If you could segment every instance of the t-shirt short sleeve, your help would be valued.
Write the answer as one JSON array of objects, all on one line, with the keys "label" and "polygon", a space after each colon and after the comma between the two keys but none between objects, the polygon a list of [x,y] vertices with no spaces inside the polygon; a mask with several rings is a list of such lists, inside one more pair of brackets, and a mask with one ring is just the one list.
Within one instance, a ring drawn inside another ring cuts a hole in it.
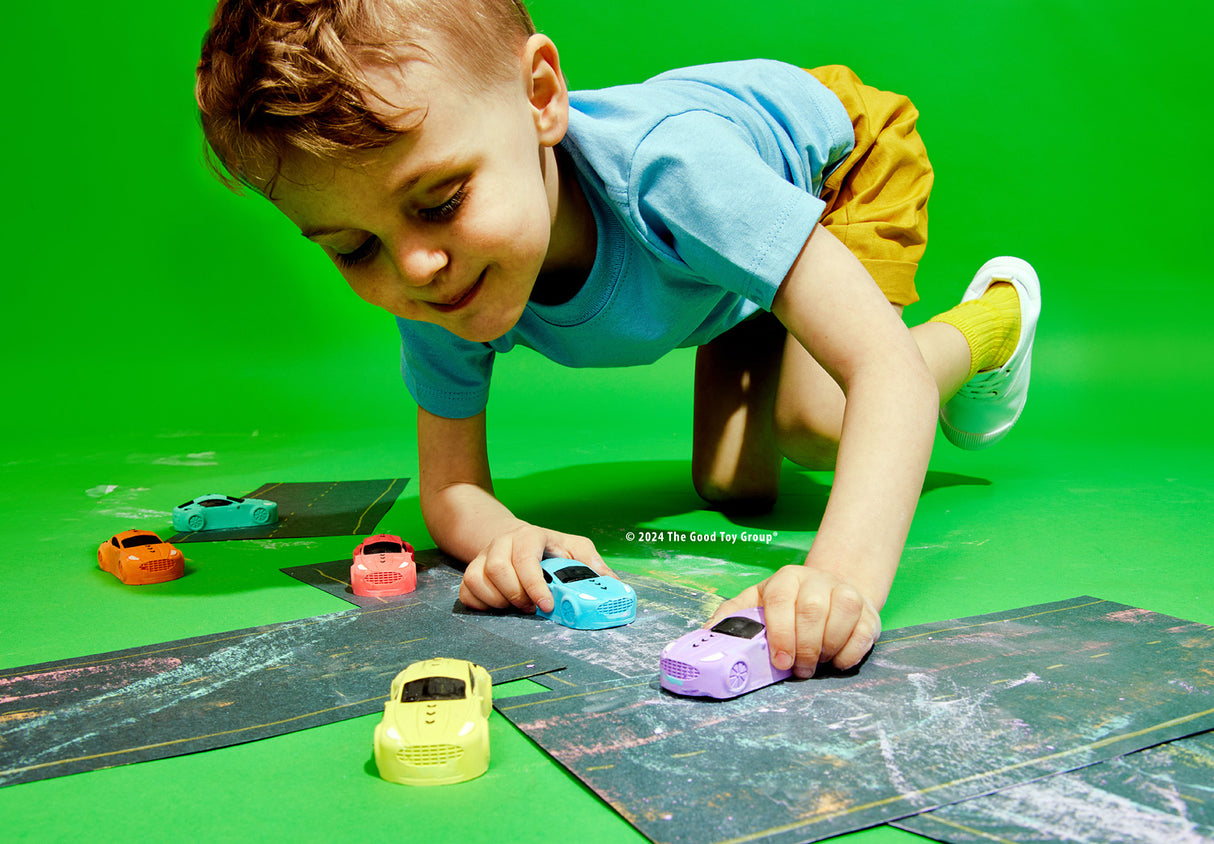
[{"label": "t-shirt short sleeve", "polygon": [[495,352],[489,345],[464,340],[438,325],[396,318],[402,341],[402,374],[406,386],[417,405],[438,416],[455,419],[474,416],[486,407]]},{"label": "t-shirt short sleeve", "polygon": [[724,117],[704,111],[691,111],[665,119],[638,145],[630,178],[631,210],[636,228],[651,241],[652,248],[668,251],[693,272],[770,310],[774,295],[823,212],[825,203],[766,162],[742,128]]}]

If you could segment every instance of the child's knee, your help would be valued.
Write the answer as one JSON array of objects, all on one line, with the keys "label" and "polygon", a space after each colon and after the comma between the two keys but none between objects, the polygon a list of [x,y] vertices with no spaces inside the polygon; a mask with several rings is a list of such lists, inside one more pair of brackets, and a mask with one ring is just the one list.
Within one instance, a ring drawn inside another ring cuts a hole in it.
[{"label": "child's knee", "polygon": [[776,413],[774,431],[777,446],[784,457],[805,468],[813,470],[830,471],[835,468],[842,422],[833,416],[791,411],[784,411]]},{"label": "child's knee", "polygon": [[723,512],[742,514],[769,512],[774,505],[778,492],[778,471],[769,477],[733,473],[727,477],[713,471],[693,468],[693,483],[697,493],[704,501]]}]

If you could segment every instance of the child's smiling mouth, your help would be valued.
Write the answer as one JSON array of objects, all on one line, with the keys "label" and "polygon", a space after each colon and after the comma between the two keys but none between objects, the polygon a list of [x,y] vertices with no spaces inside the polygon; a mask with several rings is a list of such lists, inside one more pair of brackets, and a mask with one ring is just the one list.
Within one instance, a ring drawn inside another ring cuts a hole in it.
[{"label": "child's smiling mouth", "polygon": [[426,302],[430,307],[439,312],[445,314],[451,313],[460,309],[469,303],[480,289],[485,277],[485,272],[482,272],[470,287],[454,300],[445,303],[441,302]]}]

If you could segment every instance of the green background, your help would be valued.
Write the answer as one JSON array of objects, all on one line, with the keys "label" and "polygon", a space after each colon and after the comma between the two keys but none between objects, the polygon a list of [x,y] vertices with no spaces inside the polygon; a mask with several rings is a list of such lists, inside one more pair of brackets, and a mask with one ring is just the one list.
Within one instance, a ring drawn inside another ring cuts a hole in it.
[{"label": "green background", "polygon": [[[1030,406],[1013,436],[991,452],[961,453],[940,439],[896,585],[882,618],[888,628],[1090,594],[1214,624],[1214,476],[1210,257],[1211,72],[1204,56],[1214,17],[1205,3],[983,2],[755,3],[534,0],[534,18],[557,42],[573,87],[630,82],[674,66],[759,55],[804,64],[848,63],[869,83],[912,95],[936,170],[931,243],[918,280],[924,300],[906,314],[914,323],[952,305],[977,266],[994,254],[1018,254],[1037,265],[1045,293]],[[414,406],[400,383],[393,321],[357,300],[325,259],[262,199],[231,195],[205,172],[192,97],[193,68],[212,5],[208,0],[103,4],[68,0],[11,9],[0,61],[7,93],[4,128],[6,269],[2,367],[7,406],[0,416],[0,542],[7,596],[0,606],[0,666],[11,667],[343,610],[344,602],[286,578],[278,568],[345,557],[349,539],[189,546],[189,577],[160,586],[129,589],[96,568],[96,544],[129,525],[167,531],[171,506],[205,491],[246,492],[265,482],[415,476]],[[0,820],[7,840],[256,838],[314,840],[359,836],[399,840],[542,841],[560,829],[583,841],[640,841],[636,832],[495,714],[493,768],[476,782],[440,789],[402,789],[367,773],[373,716],[229,749],[0,789]],[[767,517],[734,523],[701,508],[689,485],[691,352],[639,369],[572,373],[521,350],[499,360],[490,407],[491,451],[501,497],[533,522],[592,536],[613,566],[731,593],[805,552],[821,512],[830,476],[787,470],[780,507]],[[628,542],[629,529],[777,531],[771,546]],[[412,484],[381,526],[429,548]],[[909,840],[915,836],[882,827],[853,836],[862,841]]]}]

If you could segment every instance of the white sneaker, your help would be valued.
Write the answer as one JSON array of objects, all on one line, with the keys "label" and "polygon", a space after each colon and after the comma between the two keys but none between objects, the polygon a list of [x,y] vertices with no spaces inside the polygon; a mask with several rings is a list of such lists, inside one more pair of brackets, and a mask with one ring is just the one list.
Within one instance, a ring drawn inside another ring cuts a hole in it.
[{"label": "white sneaker", "polygon": [[1010,358],[1001,368],[976,374],[940,410],[941,427],[947,439],[958,447],[973,450],[989,447],[1004,437],[1020,417],[1026,402],[1031,370],[1032,348],[1041,306],[1040,284],[1035,271],[1026,261],[1013,257],[996,257],[982,266],[964,294],[962,302],[978,299],[995,282],[1009,282],[1014,285],[1019,298],[1021,322],[1018,344]]}]

